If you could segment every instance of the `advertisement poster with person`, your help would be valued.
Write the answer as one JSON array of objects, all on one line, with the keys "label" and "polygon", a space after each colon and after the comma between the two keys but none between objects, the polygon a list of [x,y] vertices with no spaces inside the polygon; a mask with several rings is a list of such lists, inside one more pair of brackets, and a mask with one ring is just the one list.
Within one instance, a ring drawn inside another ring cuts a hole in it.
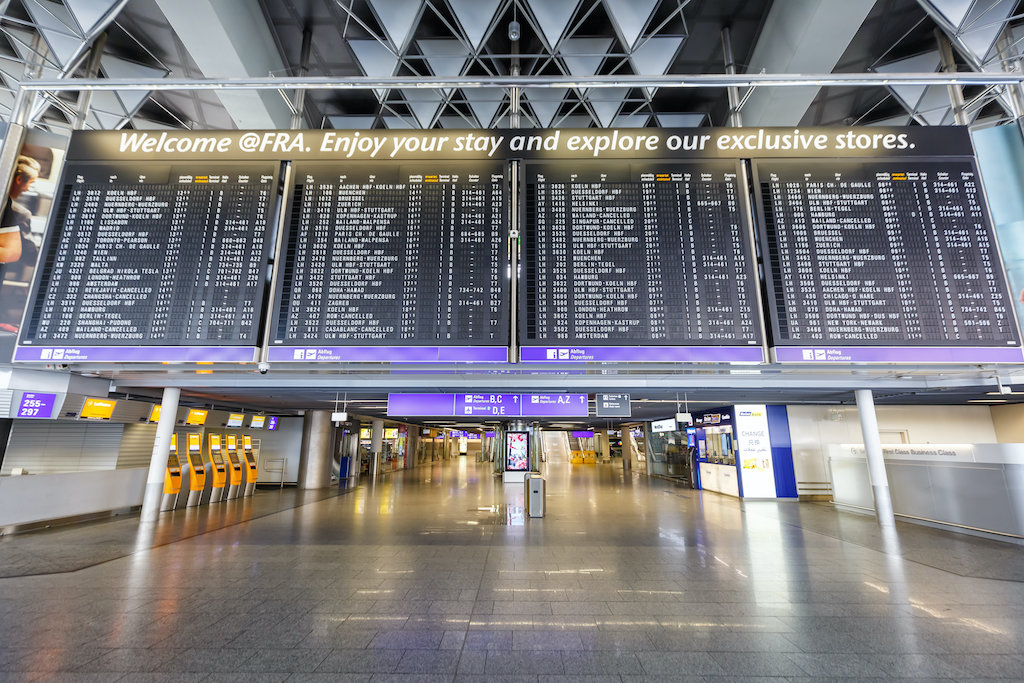
[{"label": "advertisement poster with person", "polygon": [[10,185],[4,197],[4,206],[0,222],[0,362],[8,362],[12,356],[18,331],[21,324],[54,197],[64,157],[63,142],[59,137],[37,131],[29,131],[16,160]]},{"label": "advertisement poster with person", "polygon": [[527,432],[506,432],[506,471],[529,471],[529,436]]}]

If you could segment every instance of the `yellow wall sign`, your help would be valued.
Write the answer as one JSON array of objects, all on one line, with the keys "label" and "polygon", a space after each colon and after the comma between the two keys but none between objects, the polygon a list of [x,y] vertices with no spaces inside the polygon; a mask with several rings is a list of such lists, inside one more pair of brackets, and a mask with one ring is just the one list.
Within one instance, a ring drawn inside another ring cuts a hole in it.
[{"label": "yellow wall sign", "polygon": [[191,408],[188,413],[185,424],[192,425],[204,425],[207,418],[208,412],[207,410]]},{"label": "yellow wall sign", "polygon": [[81,411],[80,416],[84,418],[99,419],[110,419],[116,404],[116,400],[101,399],[93,398],[86,398],[85,402]]},{"label": "yellow wall sign", "polygon": [[161,405],[152,405],[149,418],[149,422],[158,422],[161,414]]}]

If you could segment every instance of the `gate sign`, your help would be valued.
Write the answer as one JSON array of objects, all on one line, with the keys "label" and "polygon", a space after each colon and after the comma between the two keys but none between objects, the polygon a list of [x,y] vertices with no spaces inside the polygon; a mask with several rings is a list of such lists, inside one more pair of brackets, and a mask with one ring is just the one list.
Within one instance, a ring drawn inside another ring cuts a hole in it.
[{"label": "gate sign", "polygon": [[56,398],[56,394],[48,393],[24,392],[19,405],[16,416],[18,418],[42,418],[47,419],[52,417],[54,407]]},{"label": "gate sign", "polygon": [[388,415],[396,417],[431,416],[480,417],[588,417],[588,394],[388,394]]},{"label": "gate sign", "polygon": [[595,399],[597,417],[630,417],[631,413],[630,394],[596,394]]}]

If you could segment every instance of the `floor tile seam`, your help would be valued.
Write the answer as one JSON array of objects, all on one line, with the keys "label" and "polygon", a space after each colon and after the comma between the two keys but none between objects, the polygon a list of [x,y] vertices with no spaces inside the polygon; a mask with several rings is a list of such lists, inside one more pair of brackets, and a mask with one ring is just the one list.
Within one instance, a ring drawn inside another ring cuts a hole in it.
[{"label": "floor tile seam", "polygon": [[[362,487],[358,486],[348,489],[335,491],[318,500],[310,501],[232,522],[224,524],[216,528],[205,529],[189,535],[135,549],[122,555],[83,565],[63,571],[52,571],[20,574],[12,576],[0,576],[0,582],[11,579],[72,574],[138,555],[138,554],[173,545],[237,526],[276,515],[337,498],[356,491]],[[157,522],[148,522],[154,524]]]}]

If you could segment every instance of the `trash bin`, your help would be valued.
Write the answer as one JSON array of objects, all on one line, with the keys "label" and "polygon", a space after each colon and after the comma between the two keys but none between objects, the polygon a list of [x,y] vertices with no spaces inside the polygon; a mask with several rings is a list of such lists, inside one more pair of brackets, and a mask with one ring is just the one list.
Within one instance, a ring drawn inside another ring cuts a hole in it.
[{"label": "trash bin", "polygon": [[529,517],[543,517],[545,513],[545,479],[539,476],[534,476],[527,479],[528,492],[527,505]]},{"label": "trash bin", "polygon": [[525,472],[524,475],[524,506],[528,508],[529,504],[530,479],[534,477],[539,477],[541,476],[539,472]]}]

